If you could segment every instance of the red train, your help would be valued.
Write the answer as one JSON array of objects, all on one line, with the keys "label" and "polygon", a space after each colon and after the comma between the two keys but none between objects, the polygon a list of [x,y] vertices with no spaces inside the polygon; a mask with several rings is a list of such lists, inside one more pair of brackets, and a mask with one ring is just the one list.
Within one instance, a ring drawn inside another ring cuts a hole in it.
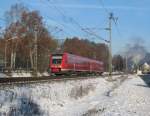
[{"label": "red train", "polygon": [[102,74],[104,70],[104,67],[103,62],[98,61],[83,57],[67,53],[62,53],[64,54],[52,54],[50,57],[50,67],[49,65],[52,74],[63,74],[80,73],[93,73]]}]

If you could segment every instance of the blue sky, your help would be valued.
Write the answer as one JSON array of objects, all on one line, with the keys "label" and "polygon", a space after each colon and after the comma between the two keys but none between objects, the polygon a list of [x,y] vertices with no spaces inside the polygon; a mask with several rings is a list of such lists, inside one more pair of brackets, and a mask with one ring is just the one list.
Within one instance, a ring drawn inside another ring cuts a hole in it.
[{"label": "blue sky", "polygon": [[[56,32],[52,32],[57,38],[62,39],[65,37],[74,36],[78,36],[83,38],[87,38],[90,40],[98,42],[103,42],[103,41],[82,31],[80,27],[87,28],[106,28],[108,24],[108,12],[113,12],[116,17],[118,17],[117,25],[117,29],[114,23],[113,25],[112,42],[113,54],[123,51],[124,48],[127,43],[131,43],[133,38],[141,38],[143,39],[143,43],[147,48],[148,51],[150,51],[150,45],[149,47],[150,41],[150,0],[1,0],[0,7],[0,18],[4,18],[4,12],[8,10],[10,6],[16,3],[22,3],[31,10],[38,10],[43,17],[43,20],[45,24],[49,29],[50,30],[56,26],[63,30],[57,33]],[[96,29],[97,30],[91,30],[93,31],[103,38],[108,39],[108,32],[104,30],[100,30]],[[0,26],[4,27],[5,26],[5,22],[1,21],[0,22]],[[77,26],[76,22],[79,23],[80,26]]]}]

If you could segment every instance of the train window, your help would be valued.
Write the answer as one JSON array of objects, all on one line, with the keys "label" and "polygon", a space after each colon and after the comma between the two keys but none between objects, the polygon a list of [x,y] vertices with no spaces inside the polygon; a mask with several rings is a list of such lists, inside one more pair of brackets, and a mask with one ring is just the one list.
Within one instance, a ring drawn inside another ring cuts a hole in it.
[{"label": "train window", "polygon": [[62,56],[53,56],[52,59],[52,64],[61,64],[62,60]]},{"label": "train window", "polygon": [[62,59],[52,59],[52,64],[61,64]]}]

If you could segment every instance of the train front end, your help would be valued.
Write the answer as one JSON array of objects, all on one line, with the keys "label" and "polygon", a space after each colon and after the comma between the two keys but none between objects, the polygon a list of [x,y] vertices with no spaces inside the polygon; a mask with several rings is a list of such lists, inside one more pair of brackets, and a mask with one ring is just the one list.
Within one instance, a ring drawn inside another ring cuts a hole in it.
[{"label": "train front end", "polygon": [[62,64],[63,54],[52,54],[50,57],[50,70],[52,74],[57,74],[61,73]]}]

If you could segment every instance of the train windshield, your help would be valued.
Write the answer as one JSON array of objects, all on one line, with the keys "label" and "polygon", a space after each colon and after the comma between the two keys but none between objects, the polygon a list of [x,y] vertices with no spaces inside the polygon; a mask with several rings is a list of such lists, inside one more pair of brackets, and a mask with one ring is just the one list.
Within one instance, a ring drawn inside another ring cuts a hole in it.
[{"label": "train windshield", "polygon": [[62,56],[52,56],[52,64],[61,64],[62,60]]}]

